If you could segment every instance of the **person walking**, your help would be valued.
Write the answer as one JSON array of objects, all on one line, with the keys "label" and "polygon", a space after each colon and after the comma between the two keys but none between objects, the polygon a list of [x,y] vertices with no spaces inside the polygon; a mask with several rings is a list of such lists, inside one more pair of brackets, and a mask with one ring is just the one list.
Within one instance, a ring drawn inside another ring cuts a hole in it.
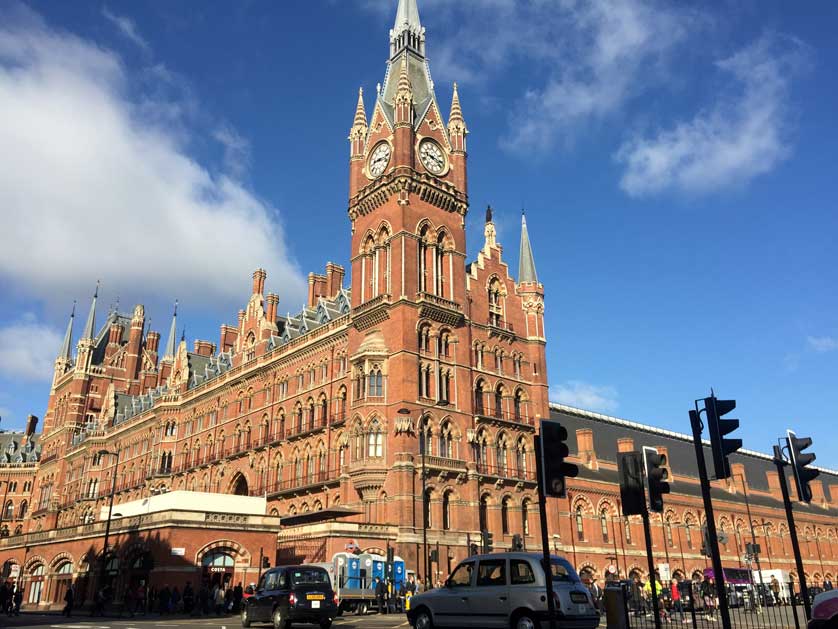
[{"label": "person walking", "polygon": [[193,610],[194,601],[195,597],[194,591],[190,581],[187,581],[186,585],[185,585],[182,597],[183,599],[183,610],[185,614],[190,615]]},{"label": "person walking", "polygon": [[73,610],[75,593],[72,582],[68,586],[64,596],[65,606],[62,611],[62,615],[70,618]]},{"label": "person walking", "polygon": [[715,612],[715,587],[714,580],[706,576],[705,577],[701,584],[701,594],[707,619],[711,621],[716,621]]},{"label": "person walking", "polygon": [[244,591],[242,586],[242,582],[239,582],[235,587],[233,593],[233,613],[239,613],[241,608],[241,603],[243,599],[243,595]]},{"label": "person walking", "polygon": [[387,614],[386,609],[387,587],[383,580],[377,577],[376,578],[375,592],[378,608],[378,614]]},{"label": "person walking", "polygon": [[219,616],[223,614],[224,611],[225,593],[224,589],[220,586],[216,586],[213,596],[213,600],[215,607],[215,614]]},{"label": "person walking", "polygon": [[673,618],[676,611],[678,613],[683,624],[687,622],[683,607],[682,594],[681,588],[678,580],[673,578],[671,581],[670,594],[673,610]]},{"label": "person walking", "polygon": [[592,577],[589,583],[588,588],[591,595],[594,606],[596,608],[600,615],[603,613],[602,598],[603,594],[602,588],[598,585],[596,577]]},{"label": "person walking", "polygon": [[19,583],[14,591],[13,598],[13,613],[16,617],[20,615],[20,609],[22,604],[23,594],[22,587]]}]

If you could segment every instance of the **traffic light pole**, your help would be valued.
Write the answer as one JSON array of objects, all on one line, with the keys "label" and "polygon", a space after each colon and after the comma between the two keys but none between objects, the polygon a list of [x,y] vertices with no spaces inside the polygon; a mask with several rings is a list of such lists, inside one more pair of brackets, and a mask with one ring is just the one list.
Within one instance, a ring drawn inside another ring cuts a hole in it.
[{"label": "traffic light pole", "polygon": [[649,573],[650,583],[650,592],[652,601],[654,620],[656,629],[661,629],[661,620],[659,607],[660,603],[658,594],[663,592],[662,585],[659,579],[656,579],[654,561],[652,550],[652,544],[650,522],[648,509],[644,508],[641,515],[644,532]]},{"label": "traffic light pole", "polygon": [[707,528],[714,575],[719,603],[719,608],[724,629],[731,629],[731,622],[727,594],[725,586],[714,515],[710,492],[710,483],[707,471],[702,440],[702,432],[703,428],[698,409],[689,411],[700,481],[701,489],[705,511]]},{"label": "traffic light pole", "polygon": [[[774,462],[777,468],[786,514],[795,560],[800,588],[807,620],[811,618],[811,607],[802,558],[800,551],[792,506],[789,493],[786,475],[784,470],[786,463],[782,456],[781,447],[774,445]],[[794,605],[793,598],[794,594],[792,590],[792,605]]]},{"label": "traffic light pole", "polygon": [[545,586],[549,618],[549,629],[557,629],[554,596],[552,586],[552,570],[551,566],[548,530],[546,511],[546,498],[544,487],[543,468],[541,458],[541,436],[535,435],[535,452],[540,454],[536,457],[537,488],[539,507],[540,529],[541,527],[542,558],[545,577]]}]

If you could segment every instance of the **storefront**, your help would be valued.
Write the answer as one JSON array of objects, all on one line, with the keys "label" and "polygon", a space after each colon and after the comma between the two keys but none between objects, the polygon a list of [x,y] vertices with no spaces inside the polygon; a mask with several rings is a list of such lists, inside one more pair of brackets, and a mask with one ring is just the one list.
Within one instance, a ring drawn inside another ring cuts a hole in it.
[{"label": "storefront", "polygon": [[225,588],[230,587],[233,582],[235,571],[235,550],[224,548],[218,548],[206,553],[202,559],[202,575],[203,581],[208,583],[210,587],[221,586]]}]

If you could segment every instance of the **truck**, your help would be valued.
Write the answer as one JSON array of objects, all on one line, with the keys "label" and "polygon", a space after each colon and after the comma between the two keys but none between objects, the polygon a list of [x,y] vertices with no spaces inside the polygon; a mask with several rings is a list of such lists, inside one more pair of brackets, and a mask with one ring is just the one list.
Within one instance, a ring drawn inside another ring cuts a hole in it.
[{"label": "truck", "polygon": [[[315,564],[324,568],[329,574],[339,601],[339,614],[353,612],[359,615],[365,614],[377,605],[375,590],[376,578],[387,579],[387,559],[379,555],[368,553],[355,554],[346,552],[339,552],[332,556],[332,561]],[[395,591],[399,590],[406,577],[405,565],[402,557],[394,556],[391,577]]]},{"label": "truck", "polygon": [[[791,600],[790,584],[791,580],[789,571],[778,569],[753,570],[753,579],[755,584],[761,584],[761,589],[765,590],[766,594],[771,591],[771,586],[772,578],[776,578],[779,583],[779,592],[780,602],[787,602]],[[777,604],[773,600],[769,604]]]}]

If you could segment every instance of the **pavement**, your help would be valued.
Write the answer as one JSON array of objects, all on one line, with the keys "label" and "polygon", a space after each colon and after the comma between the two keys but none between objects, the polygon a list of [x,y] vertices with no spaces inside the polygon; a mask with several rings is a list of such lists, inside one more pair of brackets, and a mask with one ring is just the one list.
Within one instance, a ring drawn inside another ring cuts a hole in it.
[{"label": "pavement", "polygon": [[[156,615],[129,617],[91,617],[83,612],[70,618],[66,618],[57,613],[32,613],[22,612],[20,616],[7,617],[0,614],[0,627],[7,628],[24,627],[30,629],[173,629],[194,627],[196,629],[240,629],[241,625],[238,616],[216,617],[207,617],[160,616]],[[384,615],[369,614],[362,616],[352,615],[344,616],[334,619],[333,627],[350,627],[380,629],[407,629],[409,625],[404,614],[390,614]],[[253,624],[254,627],[270,629],[270,625]]]}]

